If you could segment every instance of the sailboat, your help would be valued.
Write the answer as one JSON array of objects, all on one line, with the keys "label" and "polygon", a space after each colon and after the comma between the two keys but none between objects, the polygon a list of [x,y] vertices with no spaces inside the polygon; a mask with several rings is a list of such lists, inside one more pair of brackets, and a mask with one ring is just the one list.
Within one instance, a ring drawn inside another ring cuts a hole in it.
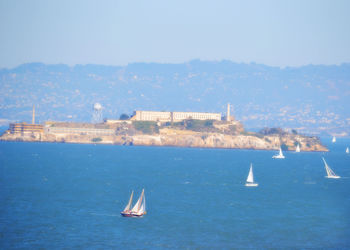
[{"label": "sailboat", "polygon": [[327,171],[327,176],[324,177],[328,178],[334,178],[336,179],[341,177],[339,176],[337,176],[328,165],[323,157],[322,158],[325,165],[326,173]]},{"label": "sailboat", "polygon": [[298,143],[295,151],[296,152],[300,152],[300,147]]},{"label": "sailboat", "polygon": [[272,156],[272,158],[279,159],[284,159],[285,157],[282,152],[281,147],[279,149],[279,154]]},{"label": "sailboat", "polygon": [[253,172],[252,164],[251,163],[249,173],[247,178],[245,186],[255,187],[258,186],[258,183],[254,183],[254,179]]},{"label": "sailboat", "polygon": [[129,201],[125,208],[124,209],[121,213],[123,216],[126,216],[131,213],[131,212],[130,208],[132,203],[133,198],[133,194],[134,192],[133,190],[129,199]]},{"label": "sailboat", "polygon": [[132,205],[133,191],[131,195],[128,203],[124,210],[121,213],[121,215],[125,217],[142,217],[145,213],[146,215],[146,201],[144,193],[144,188],[139,198],[132,209],[130,211],[131,203]]},{"label": "sailboat", "polygon": [[349,147],[347,147],[345,152],[348,154],[349,154]]},{"label": "sailboat", "polygon": [[337,137],[333,136],[332,141],[332,143],[335,143],[336,142],[336,138]]}]

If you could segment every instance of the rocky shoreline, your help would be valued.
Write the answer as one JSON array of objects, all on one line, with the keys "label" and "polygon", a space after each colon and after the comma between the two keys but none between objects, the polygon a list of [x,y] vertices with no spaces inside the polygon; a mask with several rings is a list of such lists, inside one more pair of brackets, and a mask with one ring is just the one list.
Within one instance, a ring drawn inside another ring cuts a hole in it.
[{"label": "rocky shoreline", "polygon": [[152,134],[144,134],[140,133],[131,135],[129,134],[98,136],[79,134],[72,135],[72,134],[35,133],[25,134],[18,134],[4,133],[0,138],[3,141],[43,142],[71,143],[94,144],[134,145],[141,146],[163,146],[186,147],[211,148],[242,149],[269,150],[277,150],[281,145],[284,150],[295,150],[297,143],[299,143],[302,151],[316,152],[318,151],[325,152],[329,150],[323,145],[317,137],[312,137],[290,134],[282,135],[264,135],[253,133],[235,134],[231,134],[204,132],[198,132],[185,130],[167,129],[160,129],[158,133]]}]

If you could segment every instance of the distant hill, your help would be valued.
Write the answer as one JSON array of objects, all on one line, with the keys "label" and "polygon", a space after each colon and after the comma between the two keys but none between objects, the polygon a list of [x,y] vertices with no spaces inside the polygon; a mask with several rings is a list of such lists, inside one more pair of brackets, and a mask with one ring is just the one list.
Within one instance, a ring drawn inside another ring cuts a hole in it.
[{"label": "distant hill", "polygon": [[103,106],[103,116],[110,119],[117,118],[123,113],[131,114],[135,110],[169,110],[178,111],[225,112],[228,101],[234,106],[234,116],[249,128],[276,127],[296,128],[307,133],[350,133],[350,64],[326,66],[322,65],[311,65],[295,68],[280,68],[257,64],[240,64],[229,61],[211,62],[194,60],[187,63],[177,64],[135,63],[125,66],[79,65],[72,67],[63,64],[49,65],[38,63],[24,64],[12,69],[0,69],[0,119],[5,119],[31,122],[31,105],[36,104],[37,120],[42,122],[46,120],[73,121],[90,121],[92,117],[92,107],[95,102],[100,102]]}]

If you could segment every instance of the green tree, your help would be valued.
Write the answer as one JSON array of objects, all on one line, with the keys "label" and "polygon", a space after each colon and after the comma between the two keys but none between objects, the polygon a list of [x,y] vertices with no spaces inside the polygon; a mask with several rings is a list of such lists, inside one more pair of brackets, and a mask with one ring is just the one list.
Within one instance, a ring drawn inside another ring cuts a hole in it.
[{"label": "green tree", "polygon": [[159,128],[156,122],[150,121],[134,121],[133,124],[136,130],[142,131],[142,133],[147,134],[152,134],[159,133]]},{"label": "green tree", "polygon": [[288,146],[284,143],[281,145],[281,148],[283,151],[287,151],[288,150]]},{"label": "green tree", "polygon": [[124,113],[122,114],[121,114],[119,119],[122,120],[128,120],[130,118],[129,115],[128,115]]},{"label": "green tree", "polygon": [[213,120],[202,120],[190,119],[186,119],[184,122],[185,128],[189,130],[197,131],[202,132],[208,131],[211,129],[213,129]]}]

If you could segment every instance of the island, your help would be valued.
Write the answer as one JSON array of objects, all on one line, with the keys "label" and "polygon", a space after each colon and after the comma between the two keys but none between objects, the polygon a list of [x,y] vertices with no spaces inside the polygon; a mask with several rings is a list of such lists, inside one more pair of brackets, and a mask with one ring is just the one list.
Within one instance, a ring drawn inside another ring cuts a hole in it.
[{"label": "island", "polygon": [[284,150],[295,150],[298,145],[301,151],[328,151],[328,149],[323,145],[318,137],[312,136],[301,135],[295,130],[287,131],[280,128],[265,128],[258,132],[250,132],[245,130],[243,124],[232,117],[228,111],[226,117],[222,117],[220,113],[169,112],[147,111],[135,111],[133,116],[122,115],[120,120],[105,120],[99,123],[81,123],[69,122],[47,121],[43,124],[35,124],[33,115],[33,120],[32,124],[24,123],[11,123],[9,129],[0,136],[0,140],[5,141],[46,142],[101,144],[157,146],[193,147],[208,148],[246,149],[267,150],[277,150],[281,147]]}]

